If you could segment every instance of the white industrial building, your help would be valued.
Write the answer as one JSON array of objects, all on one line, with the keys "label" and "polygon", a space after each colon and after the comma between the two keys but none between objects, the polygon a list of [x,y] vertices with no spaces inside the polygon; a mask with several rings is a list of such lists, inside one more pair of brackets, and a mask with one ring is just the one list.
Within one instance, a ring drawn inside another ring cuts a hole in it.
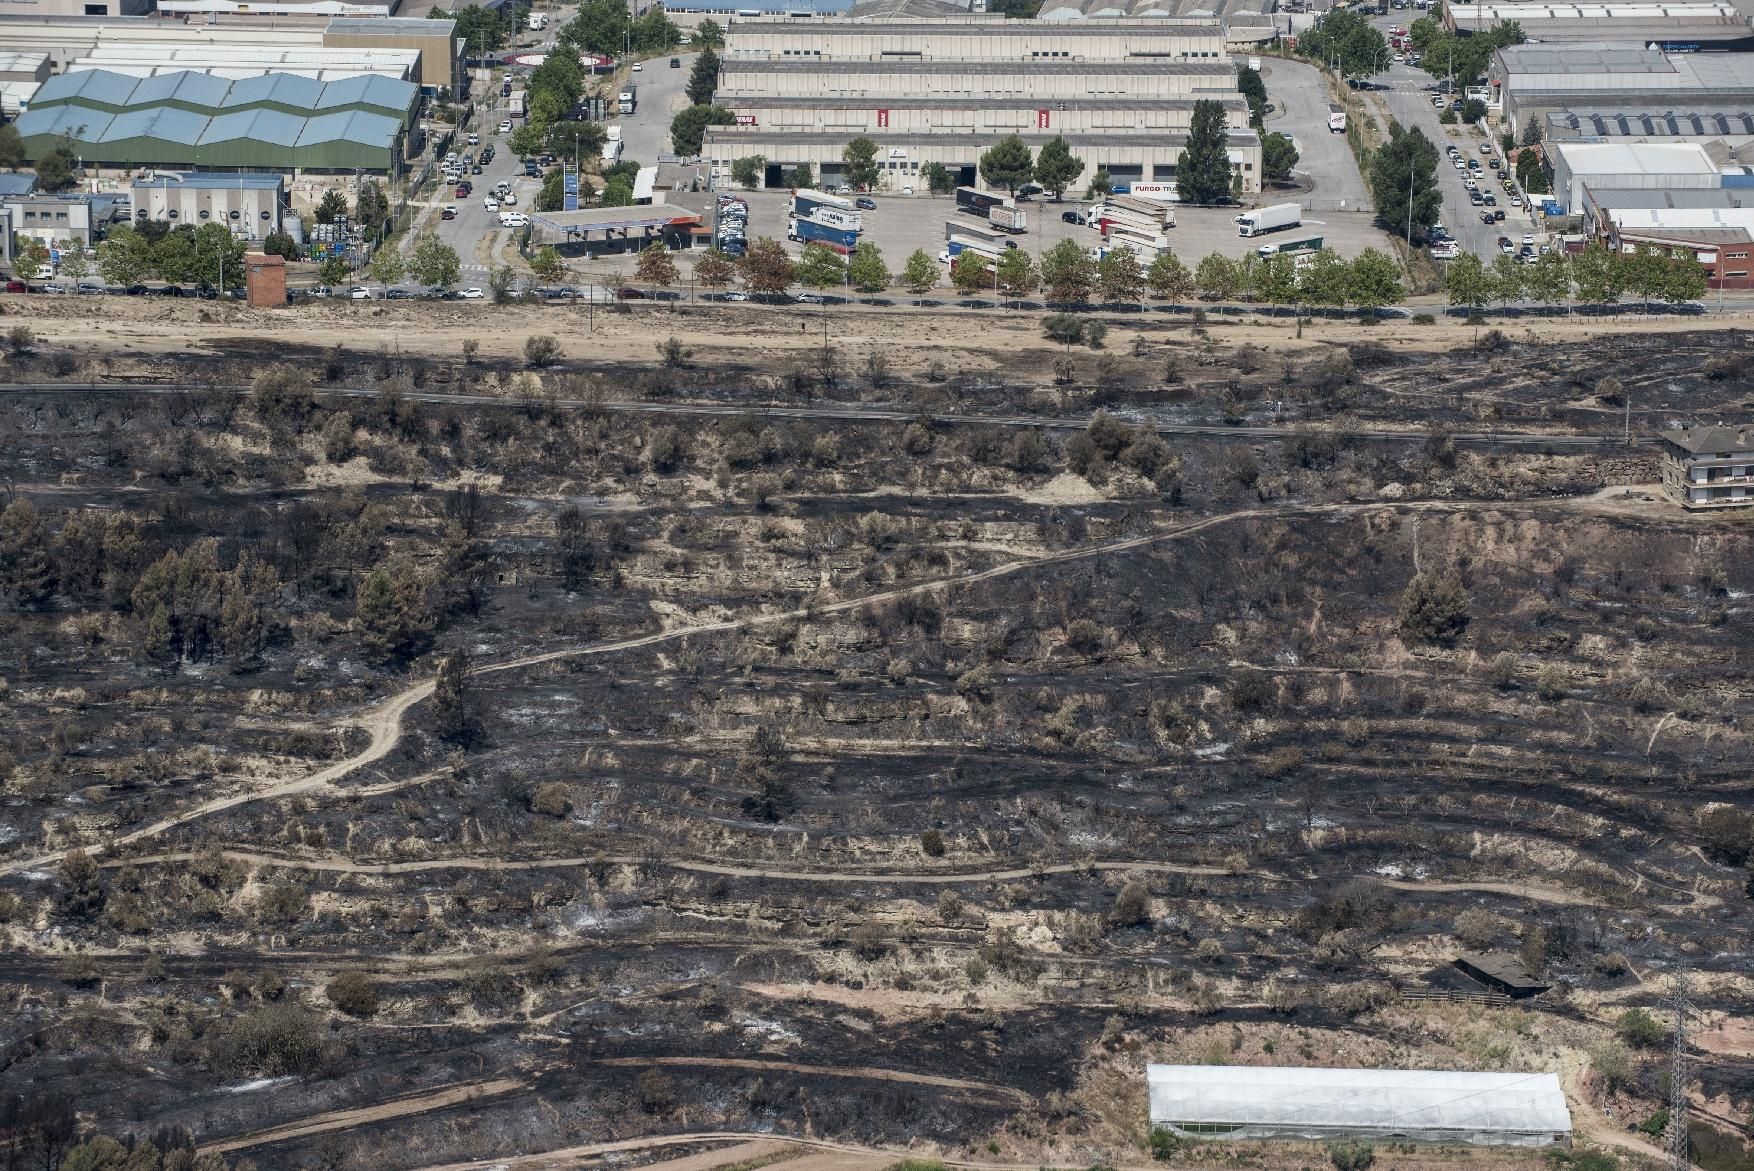
[{"label": "white industrial building", "polygon": [[13,118],[26,106],[39,85],[49,77],[51,72],[47,54],[0,51],[0,113]]},{"label": "white industrial building", "polygon": [[102,44],[68,64],[67,73],[95,68],[142,78],[184,71],[204,73],[231,81],[273,73],[295,75],[325,82],[365,75],[385,76],[397,80],[414,80],[421,54],[413,49],[345,49],[257,46],[196,46],[188,48],[171,48],[133,43]]},{"label": "white industrial building", "polygon": [[1728,0],[1654,0],[1556,3],[1549,0],[1475,0],[1469,3],[1444,6],[1444,24],[1463,35],[1486,31],[1505,21],[1519,23],[1529,44],[1571,41],[1624,42],[1677,51],[1726,51],[1754,49],[1754,36],[1747,18]]},{"label": "white industrial building", "polygon": [[132,216],[136,222],[159,222],[199,226],[209,222],[223,223],[237,236],[260,240],[281,230],[285,199],[283,178],[277,174],[228,174],[160,172],[133,180],[131,187]]},{"label": "white industrial building", "polygon": [[1585,185],[1602,188],[1669,190],[1723,188],[1724,175],[1705,146],[1698,143],[1558,143],[1547,146],[1546,157],[1553,176],[1553,197],[1569,213],[1581,211]]},{"label": "white industrial building", "polygon": [[1082,187],[1100,167],[1118,181],[1171,181],[1196,100],[1217,100],[1226,109],[1231,159],[1246,193],[1260,190],[1260,141],[1250,129],[1221,25],[1211,19],[1085,19],[1073,23],[963,15],[952,18],[790,20],[740,19],[730,22],[715,102],[733,112],[736,125],[708,128],[703,149],[716,183],[726,184],[734,160],[760,155],[770,186],[795,166],[810,165],[829,183],[840,177],[844,145],[855,136],[876,140],[884,190],[923,192],[922,170],[930,163],[944,166],[960,185],[976,184],[979,156],[1005,135],[1016,134],[1033,150],[1062,134],[1086,168],[1071,186]]},{"label": "white industrial building", "polygon": [[1183,1137],[1199,1139],[1295,1139],[1320,1141],[1351,1138],[1431,1143],[1533,1147],[1568,1143],[1573,1129],[1563,1091],[1553,1073],[1500,1073],[1417,1070],[1155,1065],[1147,1067],[1150,1124]]},{"label": "white industrial building", "polygon": [[1524,122],[1554,110],[1602,106],[1637,107],[1653,110],[1696,107],[1739,107],[1754,103],[1754,53],[1667,53],[1637,44],[1583,42],[1563,44],[1521,44],[1496,51],[1488,75],[1507,124],[1520,136]]}]

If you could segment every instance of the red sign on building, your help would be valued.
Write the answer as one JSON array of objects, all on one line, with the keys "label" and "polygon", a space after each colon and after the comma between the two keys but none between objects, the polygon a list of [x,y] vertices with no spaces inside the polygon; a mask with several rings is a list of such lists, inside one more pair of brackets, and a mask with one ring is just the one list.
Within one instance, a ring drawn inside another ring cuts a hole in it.
[{"label": "red sign on building", "polygon": [[736,124],[742,126],[744,125],[751,126],[757,125],[757,117],[754,115],[736,115]]},{"label": "red sign on building", "polygon": [[885,109],[879,109],[876,111],[877,125],[878,129],[886,129],[889,125],[889,110]]},{"label": "red sign on building", "polygon": [[1038,109],[1037,116],[1037,129],[1046,129],[1050,127],[1050,111],[1046,108]]}]

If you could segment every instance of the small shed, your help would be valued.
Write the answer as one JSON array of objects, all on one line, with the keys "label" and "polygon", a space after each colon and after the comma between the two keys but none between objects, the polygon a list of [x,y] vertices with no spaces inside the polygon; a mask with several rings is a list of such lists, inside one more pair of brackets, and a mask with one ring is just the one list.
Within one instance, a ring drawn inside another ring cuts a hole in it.
[{"label": "small shed", "polygon": [[1529,973],[1520,959],[1507,953],[1496,952],[1492,953],[1466,953],[1454,960],[1454,966],[1474,980],[1495,991],[1501,992],[1515,999],[1529,998],[1548,990],[1550,986]]},{"label": "small shed", "polygon": [[269,307],[283,305],[287,302],[285,260],[276,254],[246,253],[245,259],[247,303],[253,307]]}]

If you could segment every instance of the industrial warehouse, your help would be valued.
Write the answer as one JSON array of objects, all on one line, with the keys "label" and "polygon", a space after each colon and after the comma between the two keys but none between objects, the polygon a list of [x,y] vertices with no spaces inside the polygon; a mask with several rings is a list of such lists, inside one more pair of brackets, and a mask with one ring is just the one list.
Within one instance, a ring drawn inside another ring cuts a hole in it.
[{"label": "industrial warehouse", "polygon": [[144,79],[103,70],[86,70],[53,77],[42,85],[17,125],[28,157],[38,158],[66,137],[87,164],[118,167],[274,170],[288,172],[399,172],[413,127],[420,96],[414,84],[371,75],[325,83],[288,74],[267,74],[230,83],[205,73],[179,72]]},{"label": "industrial warehouse", "polygon": [[734,114],[736,125],[709,128],[703,150],[716,184],[727,183],[735,159],[762,156],[767,186],[798,165],[809,165],[831,184],[841,174],[842,150],[853,136],[876,140],[886,189],[898,192],[918,187],[927,164],[944,166],[959,183],[975,183],[980,155],[1004,135],[1016,134],[1033,150],[1062,135],[1085,166],[1072,186],[1086,185],[1100,168],[1117,181],[1171,182],[1196,100],[1217,100],[1227,110],[1230,160],[1245,194],[1260,191],[1260,143],[1249,128],[1222,26],[1209,18],[1133,20],[1097,18],[1068,22],[973,16],[940,21],[738,19],[730,24],[716,101]]}]

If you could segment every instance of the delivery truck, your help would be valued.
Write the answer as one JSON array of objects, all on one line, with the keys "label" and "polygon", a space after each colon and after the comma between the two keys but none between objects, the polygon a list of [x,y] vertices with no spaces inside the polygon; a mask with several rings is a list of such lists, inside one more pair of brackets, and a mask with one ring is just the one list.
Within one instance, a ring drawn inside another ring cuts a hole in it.
[{"label": "delivery truck", "polygon": [[811,217],[820,210],[832,211],[849,218],[837,226],[849,227],[855,230],[862,228],[862,218],[852,200],[819,190],[805,188],[793,192],[790,211],[792,215],[804,218]]},{"label": "delivery truck", "polygon": [[1316,253],[1324,247],[1324,237],[1314,236],[1264,244],[1257,249],[1257,254],[1264,258],[1277,254]]},{"label": "delivery truck", "polygon": [[995,205],[989,208],[988,217],[990,222],[996,229],[1015,234],[1027,231],[1027,214],[1025,210],[1015,206]]},{"label": "delivery truck", "polygon": [[955,192],[955,198],[957,211],[976,215],[984,218],[989,216],[993,207],[1014,206],[1014,201],[1006,196],[985,192],[973,187],[958,187]]},{"label": "delivery truck", "polygon": [[1286,203],[1271,206],[1240,214],[1234,218],[1241,237],[1251,237],[1271,232],[1295,228],[1301,224],[1301,206],[1295,203]]},{"label": "delivery truck", "polygon": [[857,247],[859,232],[837,227],[800,217],[791,219],[788,228],[788,240],[808,244],[821,244],[841,254],[847,254]]},{"label": "delivery truck", "polygon": [[624,115],[634,113],[637,107],[637,87],[629,84],[626,89],[620,91],[618,97],[618,111]]},{"label": "delivery truck", "polygon": [[1337,105],[1329,104],[1328,129],[1333,133],[1344,133],[1346,129],[1346,115],[1344,109]]}]

